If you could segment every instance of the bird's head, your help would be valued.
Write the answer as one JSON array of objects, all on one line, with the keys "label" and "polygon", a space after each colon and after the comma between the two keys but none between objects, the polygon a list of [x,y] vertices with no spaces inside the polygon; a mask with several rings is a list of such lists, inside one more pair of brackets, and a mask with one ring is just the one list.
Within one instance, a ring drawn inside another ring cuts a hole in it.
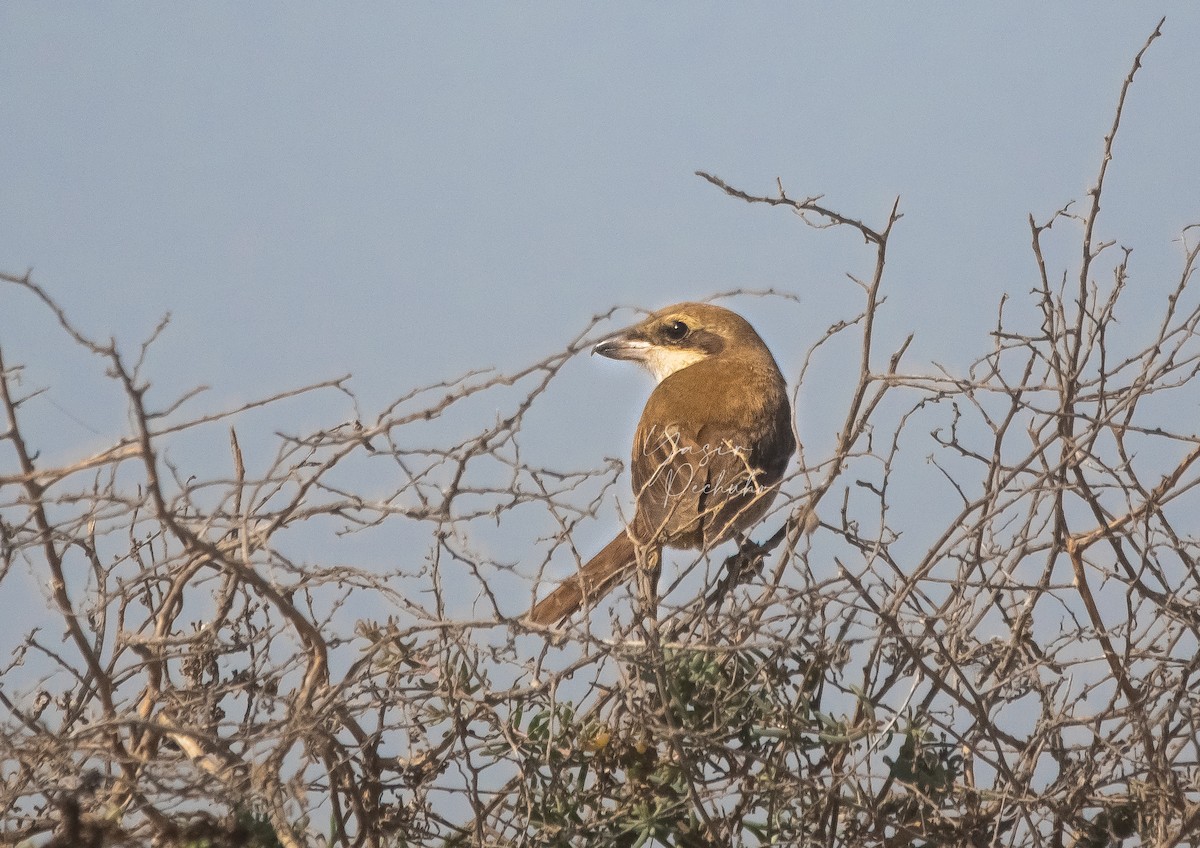
[{"label": "bird's head", "polygon": [[770,353],[756,332],[746,320],[728,309],[704,303],[680,303],[657,311],[638,323],[603,340],[593,348],[593,352],[614,359],[636,361],[648,369],[658,382],[686,367],[712,357],[749,355],[770,358]]}]

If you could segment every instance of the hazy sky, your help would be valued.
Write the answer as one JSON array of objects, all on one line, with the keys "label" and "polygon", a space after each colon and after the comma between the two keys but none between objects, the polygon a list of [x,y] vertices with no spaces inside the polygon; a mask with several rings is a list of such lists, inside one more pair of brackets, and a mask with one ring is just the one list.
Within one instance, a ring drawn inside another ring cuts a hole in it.
[{"label": "hazy sky", "polygon": [[[0,270],[34,273],[87,331],[135,346],[169,310],[174,320],[150,361],[149,375],[163,391],[204,383],[213,387],[206,409],[351,371],[368,413],[413,386],[479,366],[513,367],[558,350],[597,313],[617,303],[652,307],[742,286],[798,292],[802,307],[750,299],[730,303],[758,325],[789,372],[806,344],[858,302],[845,274],[869,274],[872,253],[849,233],[809,231],[787,213],[733,201],[692,175],[706,169],[751,192],[771,193],[778,176],[792,196],[824,194],[827,205],[880,226],[897,195],[905,216],[893,235],[883,329],[887,340],[917,332],[910,361],[962,369],[983,350],[1001,294],[1025,295],[1034,284],[1026,215],[1045,218],[1091,186],[1122,78],[1160,16],[1168,18],[1130,97],[1098,235],[1135,247],[1134,285],[1159,286],[1178,267],[1180,230],[1200,218],[1200,7],[1189,3],[567,4],[62,3],[8,2],[0,6],[0,191]],[[20,291],[0,287],[0,339],[10,360],[25,362],[69,443],[119,431],[123,419],[94,396],[103,366],[69,353],[47,314]],[[635,414],[650,385],[621,364],[591,359],[564,371],[565,394]],[[582,431],[579,463],[623,453],[633,428],[574,410],[562,418]],[[822,398],[802,397],[801,433],[820,441]]]}]

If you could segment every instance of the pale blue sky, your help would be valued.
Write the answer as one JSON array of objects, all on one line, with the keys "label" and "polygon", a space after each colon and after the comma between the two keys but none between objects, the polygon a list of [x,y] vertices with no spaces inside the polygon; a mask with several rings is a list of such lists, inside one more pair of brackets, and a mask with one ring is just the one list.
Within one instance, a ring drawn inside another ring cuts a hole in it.
[{"label": "pale blue sky", "polygon": [[[1026,213],[1047,214],[1087,189],[1129,60],[1163,13],[1168,22],[1133,95],[1109,197],[1111,233],[1156,252],[1199,212],[1200,9],[1188,4],[592,4],[26,3],[0,8],[0,108],[6,131],[0,154],[0,267],[18,273],[29,267],[90,329],[136,339],[166,310],[175,315],[161,370],[251,393],[318,375],[352,370],[382,398],[420,380],[480,364],[512,364],[559,346],[594,312],[619,302],[651,307],[740,285],[788,287],[811,300],[814,313],[845,271],[861,270],[867,257],[852,241],[803,231],[787,215],[731,202],[691,174],[705,168],[751,191],[769,192],[777,175],[795,196],[822,192],[840,210],[880,222],[896,194],[906,214],[893,246],[894,291],[918,329],[987,316],[1001,290],[1027,288]],[[944,360],[978,338],[974,328],[921,341]]]},{"label": "pale blue sky", "polygon": [[[29,267],[87,331],[136,344],[168,310],[175,319],[151,361],[150,376],[164,393],[204,382],[214,387],[205,409],[352,371],[367,414],[416,385],[481,366],[515,367],[562,348],[594,314],[617,303],[655,307],[740,286],[785,288],[802,296],[801,308],[754,300],[732,302],[760,328],[790,375],[805,345],[858,302],[844,275],[869,273],[872,254],[849,233],[813,232],[785,213],[732,201],[691,174],[704,168],[751,192],[770,193],[778,176],[793,196],[821,194],[840,211],[880,225],[897,194],[905,216],[893,236],[883,334],[891,342],[915,330],[914,369],[935,359],[958,371],[984,350],[1000,294],[1024,295],[1034,284],[1026,215],[1046,217],[1091,185],[1121,81],[1160,15],[1168,19],[1131,96],[1098,234],[1135,247],[1134,285],[1159,286],[1178,266],[1180,229],[1200,219],[1200,6],[1180,3],[579,4],[9,3],[0,6],[0,188],[0,269],[19,274]],[[120,429],[124,414],[93,394],[103,367],[68,352],[45,313],[12,288],[0,289],[0,338],[10,359],[30,364],[32,384],[49,385],[64,443],[85,442]],[[599,420],[564,401],[592,392],[632,421],[650,386],[621,365],[591,359],[563,372],[562,415],[543,413],[546,431],[586,435],[571,457],[581,466],[624,454],[633,425]],[[807,396],[800,411],[801,434],[819,446],[843,411]],[[328,423],[316,413],[281,430]]]}]

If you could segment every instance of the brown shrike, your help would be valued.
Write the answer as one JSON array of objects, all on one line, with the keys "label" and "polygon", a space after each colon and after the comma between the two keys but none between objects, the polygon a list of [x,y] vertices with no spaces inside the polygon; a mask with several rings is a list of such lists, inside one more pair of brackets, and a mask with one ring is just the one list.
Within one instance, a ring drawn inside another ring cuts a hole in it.
[{"label": "brown shrike", "polygon": [[795,446],[785,380],[766,345],[747,321],[727,309],[707,304],[682,303],[657,311],[641,322],[597,344],[593,351],[609,358],[639,361],[658,381],[644,408],[634,439],[631,468],[635,508],[632,522],[573,576],[533,607],[528,619],[540,625],[558,625],[585,604],[593,604],[640,568],[647,572],[651,594],[657,582],[662,547],[707,550],[751,527],[766,514],[775,496]]}]

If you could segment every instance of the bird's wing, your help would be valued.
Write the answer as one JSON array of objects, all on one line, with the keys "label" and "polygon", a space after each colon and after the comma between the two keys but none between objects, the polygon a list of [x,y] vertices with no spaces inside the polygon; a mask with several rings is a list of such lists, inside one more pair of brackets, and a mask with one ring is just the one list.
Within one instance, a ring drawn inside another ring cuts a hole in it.
[{"label": "bird's wing", "polygon": [[696,366],[679,373],[667,404],[652,396],[636,433],[632,463],[633,489],[637,504],[633,527],[635,537],[646,544],[655,540],[674,547],[709,547],[752,525],[764,515],[795,447],[787,401],[752,393],[754,406],[722,404],[720,398],[693,385],[680,392],[680,383],[702,369]]},{"label": "bird's wing", "polygon": [[634,526],[636,538],[644,542],[659,541],[674,547],[706,547],[717,543],[751,521],[741,514],[778,480],[765,480],[763,470],[755,465],[755,449],[742,441],[737,433],[721,432],[721,428],[708,426],[695,430],[684,423],[639,432],[632,472],[636,509]]}]

